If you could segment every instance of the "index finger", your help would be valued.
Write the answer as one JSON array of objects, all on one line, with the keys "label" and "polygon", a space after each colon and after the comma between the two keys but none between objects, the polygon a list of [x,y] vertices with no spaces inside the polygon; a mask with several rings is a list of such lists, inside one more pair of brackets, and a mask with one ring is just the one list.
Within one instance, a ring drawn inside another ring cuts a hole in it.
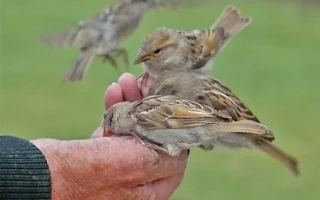
[{"label": "index finger", "polygon": [[131,74],[127,73],[125,73],[119,78],[118,82],[121,87],[123,91],[123,96],[125,101],[133,101],[140,100],[141,98],[141,94],[137,85],[137,81],[135,76]]},{"label": "index finger", "polygon": [[106,109],[110,108],[113,105],[117,103],[122,102],[124,99],[121,86],[120,85],[116,83],[112,83],[107,89],[105,93],[104,104],[105,102],[105,109]]}]

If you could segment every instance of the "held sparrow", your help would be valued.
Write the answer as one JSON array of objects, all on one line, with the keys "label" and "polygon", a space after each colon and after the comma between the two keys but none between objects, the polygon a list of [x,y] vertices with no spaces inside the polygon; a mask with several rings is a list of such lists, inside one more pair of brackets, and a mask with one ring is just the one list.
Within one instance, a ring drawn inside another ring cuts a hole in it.
[{"label": "held sparrow", "polygon": [[[205,75],[201,75],[193,72],[175,71],[165,71],[156,78],[149,90],[148,95],[174,95],[178,97],[196,102],[204,106],[208,106],[213,109],[230,117],[234,121],[241,121],[246,120],[260,123],[259,119],[254,114],[228,87],[221,82],[215,79]],[[298,162],[294,159],[273,146],[270,142],[274,141],[274,137],[270,137],[270,138],[257,141],[253,138],[254,145],[270,155],[284,164],[293,172],[296,174],[298,173],[297,168]],[[229,145],[242,146],[242,142],[239,138],[239,140],[229,144]]]},{"label": "held sparrow", "polygon": [[105,136],[109,136],[110,134],[123,135],[127,134],[136,136],[142,144],[152,149],[159,150],[164,152],[171,156],[178,156],[183,150],[187,150],[193,147],[200,147],[205,150],[212,150],[214,147],[219,146],[230,148],[252,148],[256,147],[277,158],[284,164],[297,176],[298,170],[297,161],[270,143],[274,138],[273,133],[265,126],[252,120],[246,120],[234,121],[231,116],[208,106],[202,105],[193,101],[185,100],[175,96],[164,96],[154,95],[135,102],[125,102],[117,103],[107,110],[104,116]]},{"label": "held sparrow", "polygon": [[251,23],[251,18],[242,16],[237,8],[231,6],[227,6],[211,28],[198,30],[188,31],[176,30],[168,28],[159,28],[154,32],[147,36],[142,42],[135,64],[143,63],[144,72],[143,79],[149,78],[147,76],[157,77],[163,70],[175,70],[194,71],[198,73],[209,73],[213,67],[214,59],[226,44],[237,34]]},{"label": "held sparrow", "polygon": [[109,61],[116,68],[116,62],[112,54],[121,55],[128,68],[129,64],[127,51],[123,48],[119,48],[119,44],[129,36],[137,29],[144,14],[150,10],[157,7],[170,7],[169,3],[162,3],[157,0],[118,0],[116,3],[108,7],[93,17],[93,18],[86,21],[80,21],[76,27],[72,29],[52,36],[48,36],[44,38],[44,43],[49,46],[54,47],[62,47],[66,48],[72,46],[76,46],[79,48],[79,52],[70,68],[63,79],[63,82],[74,81],[78,81],[82,80],[87,72],[94,57],[103,57],[105,61]]}]

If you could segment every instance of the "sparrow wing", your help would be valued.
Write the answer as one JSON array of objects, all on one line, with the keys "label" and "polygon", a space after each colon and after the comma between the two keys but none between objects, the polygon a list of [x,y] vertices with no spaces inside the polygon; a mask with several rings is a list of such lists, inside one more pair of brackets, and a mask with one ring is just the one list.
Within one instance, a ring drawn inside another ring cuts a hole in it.
[{"label": "sparrow wing", "polygon": [[195,102],[181,99],[177,97],[173,96],[150,96],[134,104],[132,108],[130,113],[135,120],[136,120],[138,124],[150,130],[155,129],[178,129],[199,126],[207,124],[220,122],[231,121],[231,117],[219,112],[207,106],[203,106]]},{"label": "sparrow wing", "polygon": [[80,20],[77,25],[73,28],[61,32],[46,36],[42,37],[42,42],[46,45],[50,47],[62,47],[67,48],[77,44],[81,47],[84,47],[92,44],[97,40],[97,36],[100,32],[104,32],[107,28],[102,24],[106,24],[110,18],[110,15],[112,6],[107,8],[103,11],[98,13],[88,20]]},{"label": "sparrow wing", "polygon": [[197,69],[201,68],[214,56],[216,56],[232,37],[238,33],[246,27],[251,23],[251,18],[247,17],[241,16],[240,11],[236,8],[232,6],[227,6],[220,15],[214,24],[210,29],[206,29],[196,30],[188,32],[188,31],[185,32],[181,31],[181,34],[184,34],[186,40],[191,47],[191,50],[187,56],[193,63],[192,69]]},{"label": "sparrow wing", "polygon": [[219,45],[219,43],[223,41],[224,31],[222,28],[218,28],[213,30],[207,29],[202,29],[191,31],[179,31],[179,34],[182,35],[187,44],[190,46],[190,50],[187,55],[187,59],[191,61],[193,63],[192,65],[192,69],[199,69],[203,67],[207,62],[207,61],[211,59],[213,54],[214,54],[215,47]]},{"label": "sparrow wing", "polygon": [[211,105],[210,106],[217,110],[221,112],[223,112],[232,117],[233,120],[238,121],[245,119],[250,120],[252,120],[260,123],[259,119],[255,116],[253,112],[238,98],[228,87],[221,82],[217,80],[210,77],[205,76],[201,76],[200,79],[202,79],[203,83],[205,85],[203,93],[209,101]]},{"label": "sparrow wing", "polygon": [[79,32],[79,30],[77,27],[75,28],[58,33],[44,36],[42,39],[43,44],[49,47],[60,47],[67,48],[73,45],[76,39]]}]

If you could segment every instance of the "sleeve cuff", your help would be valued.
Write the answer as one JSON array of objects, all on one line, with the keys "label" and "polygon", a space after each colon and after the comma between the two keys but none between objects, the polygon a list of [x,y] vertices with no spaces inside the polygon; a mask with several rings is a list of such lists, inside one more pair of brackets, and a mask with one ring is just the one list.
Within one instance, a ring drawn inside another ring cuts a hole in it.
[{"label": "sleeve cuff", "polygon": [[51,192],[50,171],[45,157],[39,149],[29,141],[10,136],[0,136],[0,199],[51,199]]}]

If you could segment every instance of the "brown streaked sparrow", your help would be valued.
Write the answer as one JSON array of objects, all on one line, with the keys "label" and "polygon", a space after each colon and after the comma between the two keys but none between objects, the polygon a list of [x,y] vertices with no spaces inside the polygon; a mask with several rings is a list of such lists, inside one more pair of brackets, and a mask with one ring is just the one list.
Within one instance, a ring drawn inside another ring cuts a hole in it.
[{"label": "brown streaked sparrow", "polygon": [[193,71],[199,73],[206,74],[210,72],[213,67],[215,58],[222,49],[233,37],[250,24],[252,20],[251,17],[245,17],[241,15],[239,10],[232,6],[227,6],[211,28],[198,30],[188,31],[176,30],[164,27],[158,29],[149,35],[142,41],[138,55],[135,61],[135,64],[143,63],[144,72],[143,79],[144,80],[150,76],[156,78],[162,71],[169,70],[176,70]]},{"label": "brown streaked sparrow", "polygon": [[105,112],[103,123],[105,127],[105,136],[109,136],[111,133],[117,135],[133,135],[137,137],[143,145],[153,149],[162,151],[172,156],[178,156],[183,150],[187,150],[193,147],[200,147],[205,150],[211,150],[217,146],[232,148],[252,148],[256,147],[276,158],[286,166],[296,175],[299,173],[297,160],[283,152],[271,143],[274,137],[271,131],[264,125],[251,120],[244,120],[234,121],[230,115],[214,108],[191,101],[182,99],[176,96],[165,96],[153,95],[136,102],[123,102],[115,104]]}]

